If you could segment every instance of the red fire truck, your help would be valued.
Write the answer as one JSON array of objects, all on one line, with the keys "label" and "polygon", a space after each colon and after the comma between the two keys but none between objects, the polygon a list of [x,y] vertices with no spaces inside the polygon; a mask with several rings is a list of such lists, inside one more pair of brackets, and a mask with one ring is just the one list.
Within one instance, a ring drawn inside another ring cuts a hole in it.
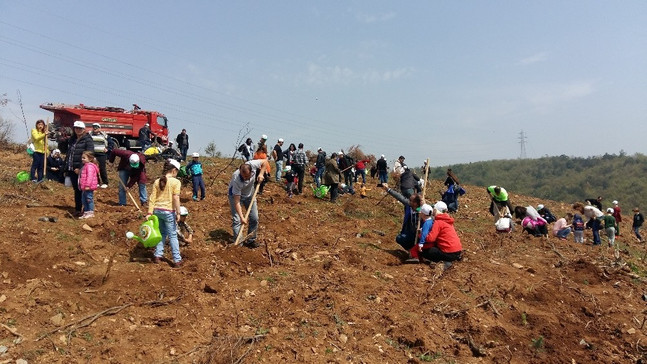
[{"label": "red fire truck", "polygon": [[124,147],[128,149],[137,149],[141,147],[137,141],[140,129],[148,124],[156,142],[164,146],[168,146],[168,120],[164,115],[156,111],[141,110],[137,105],[133,103],[133,109],[128,111],[118,107],[94,107],[81,104],[75,105],[46,103],[39,106],[54,113],[53,124],[49,129],[55,132],[54,138],[60,140],[72,134],[73,122],[80,120],[85,123],[87,129],[91,131],[93,122],[101,125],[101,130],[115,141],[115,147]]}]

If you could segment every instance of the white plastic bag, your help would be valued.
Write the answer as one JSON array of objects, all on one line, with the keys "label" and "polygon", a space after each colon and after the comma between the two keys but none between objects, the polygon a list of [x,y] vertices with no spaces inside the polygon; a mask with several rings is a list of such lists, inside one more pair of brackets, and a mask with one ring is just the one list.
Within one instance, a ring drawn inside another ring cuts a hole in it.
[{"label": "white plastic bag", "polygon": [[66,176],[64,182],[64,186],[67,187],[72,187],[72,183],[71,178],[70,176]]}]

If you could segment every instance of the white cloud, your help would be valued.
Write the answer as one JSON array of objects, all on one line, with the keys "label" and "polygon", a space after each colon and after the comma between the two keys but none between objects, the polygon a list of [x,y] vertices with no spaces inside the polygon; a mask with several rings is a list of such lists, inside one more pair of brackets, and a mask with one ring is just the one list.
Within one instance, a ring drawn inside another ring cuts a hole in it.
[{"label": "white cloud", "polygon": [[528,101],[536,107],[540,109],[546,109],[564,102],[588,96],[596,91],[594,81],[580,81],[567,84],[550,85],[539,90],[536,90],[529,95]]},{"label": "white cloud", "polygon": [[302,82],[307,84],[321,86],[334,84],[349,85],[355,82],[368,83],[374,84],[382,82],[387,82],[405,78],[413,73],[414,69],[410,67],[402,67],[390,70],[380,70],[370,69],[358,72],[348,67],[338,66],[323,66],[313,63],[309,63],[305,75],[300,76]]},{"label": "white cloud", "polygon": [[546,52],[541,52],[539,53],[538,53],[522,59],[518,62],[521,65],[528,65],[532,64],[546,61],[548,58],[548,53]]},{"label": "white cloud", "polygon": [[395,12],[387,12],[389,13],[377,14],[357,14],[356,16],[357,20],[363,23],[369,24],[373,23],[382,22],[388,21],[394,18],[395,18],[396,14]]}]

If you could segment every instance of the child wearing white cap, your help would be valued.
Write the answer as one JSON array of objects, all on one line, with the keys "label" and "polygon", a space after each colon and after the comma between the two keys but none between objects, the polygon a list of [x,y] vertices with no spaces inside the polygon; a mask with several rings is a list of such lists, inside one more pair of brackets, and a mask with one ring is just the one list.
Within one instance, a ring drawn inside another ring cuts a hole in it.
[{"label": "child wearing white cap", "polygon": [[613,215],[616,220],[616,236],[620,236],[619,226],[622,221],[621,210],[621,209],[617,200],[615,200],[611,203],[615,206],[613,206],[613,211],[614,209]]},{"label": "child wearing white cap", "polygon": [[613,215],[615,209],[611,208],[608,208],[605,215],[602,218],[606,235],[608,239],[608,243],[609,247],[613,247],[615,243],[616,227],[616,220]]},{"label": "child wearing white cap", "polygon": [[426,236],[424,246],[419,250],[421,256],[434,262],[445,261],[446,265],[450,265],[452,261],[460,260],[462,257],[462,245],[460,239],[457,234],[454,227],[454,220],[447,212],[447,206],[443,201],[439,201],[434,204],[433,209],[434,221],[430,233]]},{"label": "child wearing white cap", "polygon": [[193,188],[193,200],[198,202],[198,189],[200,192],[200,200],[204,200],[205,196],[205,186],[202,175],[203,175],[203,171],[201,162],[199,160],[200,155],[196,151],[192,155],[192,161],[187,164],[186,168],[187,172],[191,175]]}]

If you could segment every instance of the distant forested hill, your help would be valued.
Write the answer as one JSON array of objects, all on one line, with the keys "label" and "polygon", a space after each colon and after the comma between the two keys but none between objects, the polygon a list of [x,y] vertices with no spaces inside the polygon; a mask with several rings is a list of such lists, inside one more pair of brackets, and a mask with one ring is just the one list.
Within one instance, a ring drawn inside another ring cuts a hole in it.
[{"label": "distant forested hill", "polygon": [[447,168],[451,168],[462,183],[481,186],[498,185],[502,186],[510,192],[570,203],[603,195],[603,207],[611,207],[611,201],[618,200],[624,213],[631,214],[630,209],[637,206],[647,210],[647,156],[640,154],[628,156],[621,152],[619,156],[607,154],[597,157],[580,158],[564,156],[546,157],[535,159],[496,160],[431,168],[429,172],[430,178],[445,180]]}]

